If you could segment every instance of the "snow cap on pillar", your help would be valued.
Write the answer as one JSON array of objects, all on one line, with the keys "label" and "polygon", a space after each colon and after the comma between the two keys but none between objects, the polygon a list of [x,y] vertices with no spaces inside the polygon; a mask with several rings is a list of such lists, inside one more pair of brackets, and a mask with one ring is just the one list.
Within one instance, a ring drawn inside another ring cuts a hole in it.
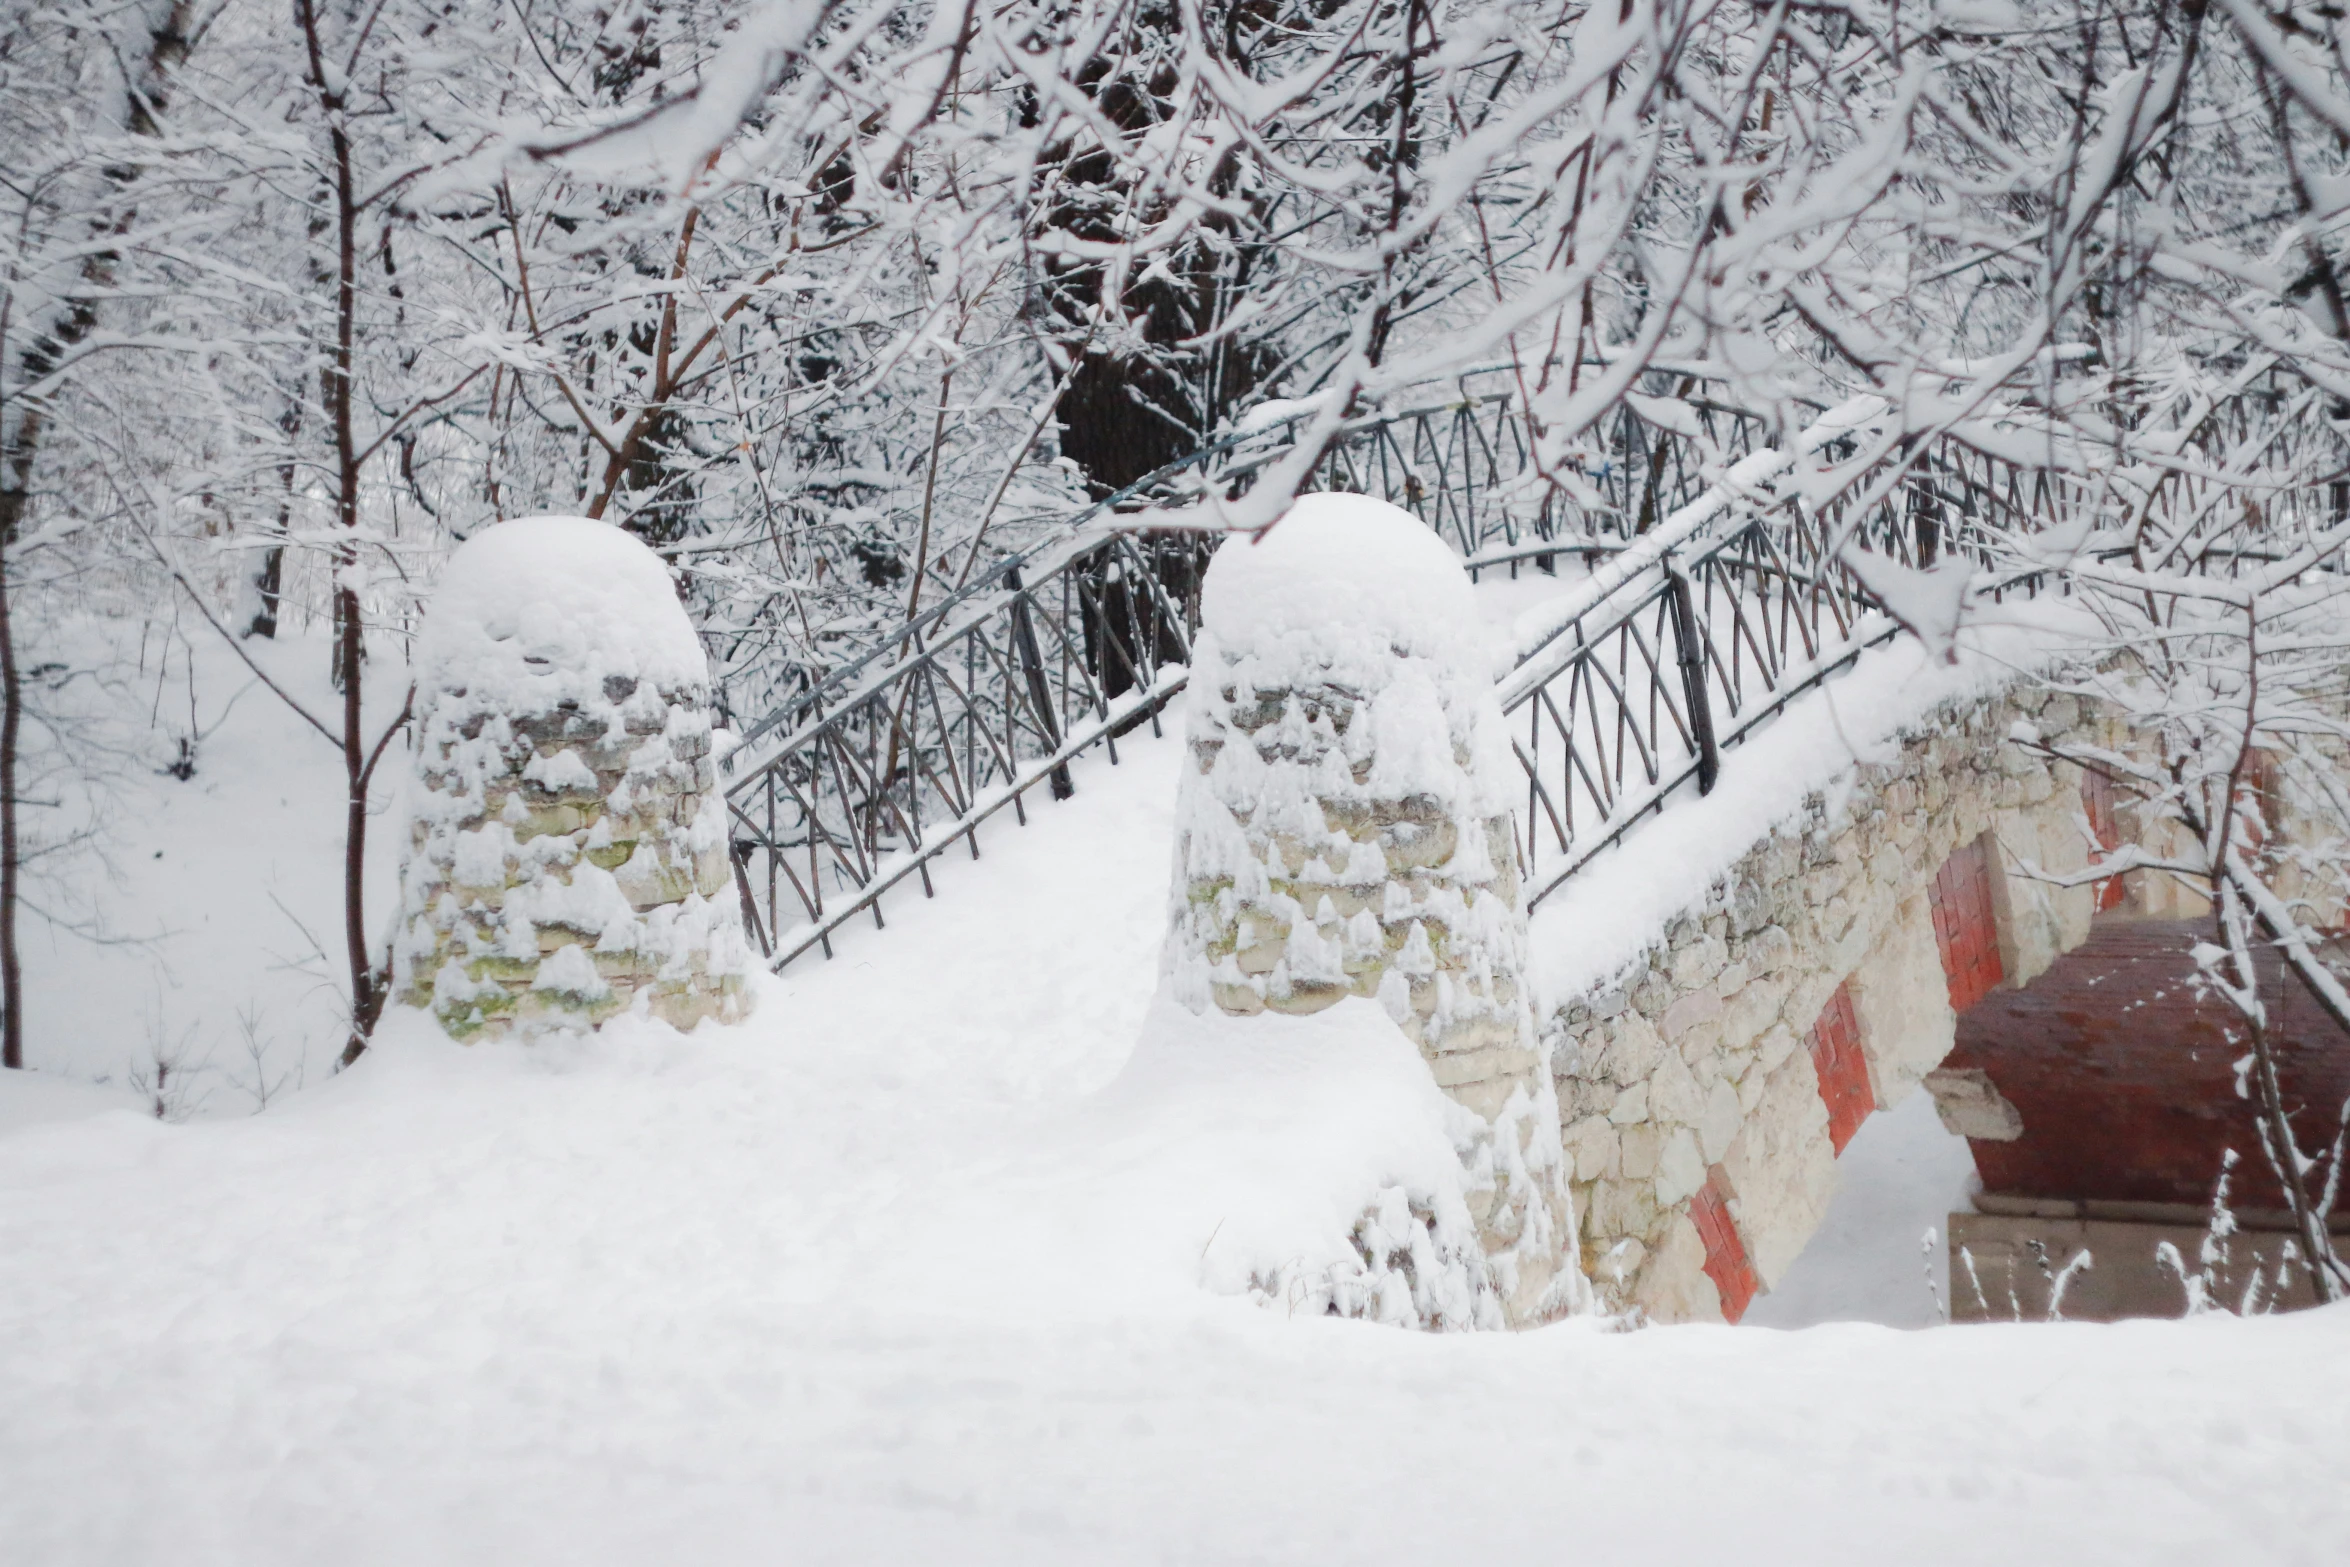
[{"label": "snow cap on pillar", "polygon": [[418,736],[395,963],[396,990],[404,1003],[429,1008],[452,1037],[590,1027],[633,1007],[685,1028],[709,1017],[732,1022],[746,1011],[747,947],[723,892],[730,877],[723,802],[714,790],[708,663],[659,557],[622,529],[586,518],[536,517],[499,523],[468,540],[452,557],[427,611],[416,657]]},{"label": "snow cap on pillar", "polygon": [[1260,540],[1236,539],[1217,551],[1202,585],[1203,627],[1228,649],[1247,650],[1278,645],[1291,636],[1347,632],[1401,656],[1419,656],[1467,666],[1482,678],[1491,678],[1495,651],[1460,560],[1435,532],[1392,504],[1357,494],[1319,493],[1299,497],[1280,523]]}]

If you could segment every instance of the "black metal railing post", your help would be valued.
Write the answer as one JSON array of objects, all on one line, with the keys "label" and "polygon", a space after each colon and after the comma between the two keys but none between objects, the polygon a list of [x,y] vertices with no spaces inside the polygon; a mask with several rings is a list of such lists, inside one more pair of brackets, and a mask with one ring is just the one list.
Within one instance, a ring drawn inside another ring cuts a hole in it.
[{"label": "black metal railing post", "polygon": [[[1020,566],[1014,565],[1005,573],[1004,582],[1013,595],[1010,611],[1014,640],[1028,692],[1049,752],[1058,751],[1062,743],[1061,731],[1030,615],[1029,595],[1023,584]],[[1055,800],[1072,798],[1075,788],[1066,763],[1054,767],[1050,775],[1050,792]]]},{"label": "black metal railing post", "polygon": [[760,919],[748,872],[749,859],[756,846],[747,840],[732,839],[729,846],[734,880],[738,891],[743,919],[746,927],[758,946],[763,959],[772,957],[773,947],[764,925]]},{"label": "black metal railing post", "polygon": [[1697,750],[1699,794],[1710,794],[1719,776],[1720,757],[1705,674],[1705,655],[1698,628],[1691,581],[1680,563],[1668,557],[1665,564],[1675,629],[1677,656],[1691,732]]}]

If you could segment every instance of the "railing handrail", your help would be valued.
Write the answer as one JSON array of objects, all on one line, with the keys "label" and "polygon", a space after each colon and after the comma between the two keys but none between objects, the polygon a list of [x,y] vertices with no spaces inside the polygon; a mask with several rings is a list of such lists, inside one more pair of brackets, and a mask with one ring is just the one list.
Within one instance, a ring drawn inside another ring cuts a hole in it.
[{"label": "railing handrail", "polygon": [[1548,628],[1516,649],[1516,666],[1502,682],[1505,706],[1511,692],[1547,676],[1528,672],[1545,651],[1557,648],[1566,634],[1651,573],[1661,570],[1666,556],[1685,545],[1751,495],[1752,489],[1786,472],[1796,461],[1865,427],[1865,421],[1886,411],[1882,400],[1871,398],[1863,411],[1860,399],[1846,405],[1852,417],[1839,420],[1835,409],[1801,433],[1791,454],[1769,449],[1749,455],[1699,496],[1623,549],[1618,556],[1557,605],[1543,608]]}]

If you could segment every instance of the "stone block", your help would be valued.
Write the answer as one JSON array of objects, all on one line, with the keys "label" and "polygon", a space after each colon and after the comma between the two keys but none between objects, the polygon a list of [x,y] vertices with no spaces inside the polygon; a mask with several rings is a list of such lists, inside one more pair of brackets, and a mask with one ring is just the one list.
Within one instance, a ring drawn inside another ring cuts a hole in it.
[{"label": "stone block", "polygon": [[1732,897],[1731,912],[1733,930],[1743,939],[1767,926],[1771,920],[1772,900],[1767,883],[1755,875],[1741,874]]},{"label": "stone block", "polygon": [[1619,1084],[1644,1082],[1667,1052],[1666,1044],[1654,1026],[1642,1014],[1631,1012],[1619,1016],[1608,1028],[1610,1043],[1600,1062],[1600,1072],[1609,1080]]},{"label": "stone block", "polygon": [[1745,958],[1751,969],[1762,974],[1775,974],[1797,958],[1795,942],[1786,929],[1774,923],[1757,931],[1746,943]]},{"label": "stone block", "polygon": [[1650,1175],[1633,1176],[1628,1173],[1623,1179],[1603,1179],[1593,1186],[1589,1206],[1589,1233],[1604,1246],[1618,1237],[1646,1238],[1658,1219]]},{"label": "stone block", "polygon": [[1757,1038],[1781,1017],[1793,987],[1789,981],[1774,975],[1751,979],[1725,1003],[1719,1022],[1718,1033],[1724,1048],[1736,1048]]},{"label": "stone block", "polygon": [[1939,1069],[1925,1073],[1922,1082],[1932,1097],[1939,1119],[1950,1134],[1972,1140],[2011,1141],[2021,1138],[2024,1128],[2020,1112],[2001,1094],[1985,1072],[1978,1069]]},{"label": "stone block", "polygon": [[1660,1023],[1660,1032],[1666,1041],[1677,1041],[1693,1029],[1720,1018],[1723,1012],[1722,1000],[1711,985],[1686,993],[1666,1008]]},{"label": "stone block", "polygon": [[1696,1131],[1683,1125],[1668,1132],[1657,1158],[1655,1181],[1657,1202],[1660,1209],[1671,1209],[1686,1203],[1705,1184],[1707,1169]]},{"label": "stone block", "polygon": [[1619,1173],[1617,1128],[1603,1116],[1585,1116],[1568,1128],[1563,1137],[1564,1149],[1573,1166],[1574,1178],[1578,1183],[1587,1183]]},{"label": "stone block", "polygon": [[1621,1091],[1599,1080],[1570,1076],[1555,1077],[1554,1084],[1563,1119],[1573,1120],[1596,1114],[1604,1119]]},{"label": "stone block", "polygon": [[1668,979],[1675,991],[1685,994],[1708,982],[1726,965],[1728,960],[1726,944],[1708,934],[1673,949],[1667,972]]},{"label": "stone block", "polygon": [[1705,1165],[1718,1164],[1726,1157],[1731,1144],[1743,1126],[1745,1113],[1734,1085],[1727,1078],[1718,1078],[1711,1087],[1697,1128],[1700,1151]]},{"label": "stone block", "polygon": [[1537,1053],[1527,1043],[1495,1045],[1469,1052],[1440,1054],[1430,1060],[1431,1073],[1440,1087],[1452,1089],[1489,1081],[1522,1082],[1531,1075],[1538,1061]]},{"label": "stone block", "polygon": [[1662,1139],[1660,1130],[1652,1124],[1641,1123],[1622,1127],[1618,1133],[1618,1167],[1624,1180],[1635,1181],[1652,1179],[1656,1173]]},{"label": "stone block", "polygon": [[1719,1322],[1724,1318],[1719,1293],[1704,1271],[1705,1253],[1694,1224],[1685,1213],[1676,1216],[1640,1270],[1633,1291],[1632,1303],[1642,1309],[1651,1320],[1661,1323]]},{"label": "stone block", "polygon": [[1757,1069],[1764,1074],[1774,1073],[1787,1058],[1797,1052],[1801,1042],[1799,1037],[1792,1028],[1783,1023],[1766,1031],[1757,1041]]},{"label": "stone block", "polygon": [[1658,1019],[1675,998],[1673,987],[1663,974],[1652,970],[1635,985],[1632,994],[1633,1007],[1639,1015],[1652,1020]]},{"label": "stone block", "polygon": [[1704,1117],[1705,1095],[1686,1065],[1678,1055],[1667,1055],[1658,1065],[1647,1084],[1648,1118],[1657,1122],[1685,1126],[1695,1125]]}]

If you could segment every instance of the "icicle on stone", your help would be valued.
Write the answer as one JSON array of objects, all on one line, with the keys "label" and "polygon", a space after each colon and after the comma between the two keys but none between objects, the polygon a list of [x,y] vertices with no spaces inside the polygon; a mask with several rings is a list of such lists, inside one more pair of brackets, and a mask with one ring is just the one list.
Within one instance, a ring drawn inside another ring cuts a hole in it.
[{"label": "icicle on stone", "polygon": [[1194,1012],[1312,1014],[1352,996],[1376,1000],[1423,1053],[1438,1084],[1493,1131],[1470,1160],[1488,1163],[1479,1220],[1514,1321],[1532,1321],[1583,1300],[1572,1260],[1554,1088],[1542,1062],[1526,987],[1526,920],[1514,841],[1513,790],[1521,785],[1493,691],[1497,654],[1459,561],[1428,528],[1397,508],[1359,495],[1306,495],[1260,544],[1237,538],[1220,548],[1203,581],[1203,626],[1194,651],[1187,735],[1192,764],[1182,779],[1165,975],[1177,999]]},{"label": "icicle on stone", "polygon": [[723,802],[715,788],[707,662],[658,556],[620,528],[584,518],[542,517],[505,521],[473,537],[452,556],[429,608],[416,654],[417,745],[394,955],[396,993],[403,1003],[429,1010],[454,1039],[592,1028],[632,1008],[686,1029],[707,1018],[735,1022],[749,1010],[747,947],[726,890],[730,874]]}]

